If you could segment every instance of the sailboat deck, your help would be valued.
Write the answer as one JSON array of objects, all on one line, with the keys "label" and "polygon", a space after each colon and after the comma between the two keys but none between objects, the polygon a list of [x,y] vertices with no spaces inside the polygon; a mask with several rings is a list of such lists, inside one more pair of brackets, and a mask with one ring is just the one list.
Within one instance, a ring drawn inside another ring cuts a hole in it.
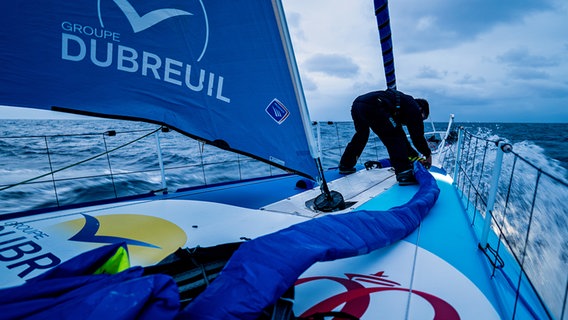
[{"label": "sailboat deck", "polygon": [[[360,171],[346,176],[342,179],[334,180],[328,183],[329,189],[341,193],[346,203],[353,203],[347,208],[342,210],[334,211],[333,214],[345,213],[356,209],[367,201],[379,195],[386,190],[393,186],[396,182],[393,171],[389,169],[383,169],[379,170],[374,170]],[[293,214],[308,217],[315,217],[320,216],[323,212],[314,211],[306,206],[306,202],[310,201],[321,194],[319,187],[312,189],[263,207],[262,210]]]}]

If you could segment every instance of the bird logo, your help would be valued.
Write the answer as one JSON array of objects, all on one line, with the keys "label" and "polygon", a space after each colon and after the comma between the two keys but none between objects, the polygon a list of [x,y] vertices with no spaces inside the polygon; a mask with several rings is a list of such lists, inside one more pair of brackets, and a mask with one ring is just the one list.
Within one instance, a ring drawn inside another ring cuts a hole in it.
[{"label": "bird logo", "polygon": [[132,5],[128,0],[113,0],[114,2],[120,9],[125,15],[133,29],[134,33],[137,33],[145,30],[164,20],[181,16],[189,16],[194,14],[183,10],[168,8],[157,9],[147,13],[141,16]]}]

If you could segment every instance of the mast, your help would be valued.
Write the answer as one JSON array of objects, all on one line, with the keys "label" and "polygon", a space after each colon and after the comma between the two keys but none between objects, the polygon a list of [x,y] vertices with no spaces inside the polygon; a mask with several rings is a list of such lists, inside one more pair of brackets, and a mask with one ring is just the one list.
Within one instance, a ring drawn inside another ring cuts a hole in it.
[{"label": "mast", "polygon": [[396,83],[394,59],[390,21],[390,17],[388,7],[388,0],[374,0],[375,13],[380,39],[384,69],[387,87],[391,89],[396,89]]},{"label": "mast", "polygon": [[[382,54],[386,83],[388,88],[396,90],[396,83],[394,59],[392,40],[392,36],[390,24],[390,16],[388,8],[388,0],[374,0],[374,4],[375,14],[379,32]],[[323,169],[319,155],[316,160],[322,181],[321,189],[322,194],[314,199],[314,205],[316,209],[326,212],[345,209],[345,203],[341,194],[335,191],[330,191],[325,180]]]},{"label": "mast", "polygon": [[[396,82],[391,30],[390,25],[390,17],[388,7],[388,0],[374,0],[375,14],[379,32],[382,54],[386,83],[388,88],[396,90]],[[327,212],[344,209],[345,207],[345,202],[341,194],[335,191],[330,191],[327,185],[324,177],[323,170],[320,159],[317,158],[318,169],[322,178],[322,194],[314,199],[314,205],[317,210]]]}]

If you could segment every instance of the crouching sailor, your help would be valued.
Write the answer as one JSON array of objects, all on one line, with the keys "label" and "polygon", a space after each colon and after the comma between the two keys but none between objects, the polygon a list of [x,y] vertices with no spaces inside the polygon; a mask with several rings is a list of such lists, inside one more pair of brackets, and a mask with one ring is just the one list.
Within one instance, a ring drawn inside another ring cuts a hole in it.
[{"label": "crouching sailor", "polygon": [[412,165],[412,159],[419,159],[419,155],[409,142],[403,129],[403,124],[407,127],[413,146],[426,158],[422,162],[427,169],[431,166],[431,151],[424,136],[424,126],[423,121],[429,117],[429,104],[426,99],[416,98],[393,89],[382,91],[375,91],[364,94],[356,98],[352,104],[351,113],[355,129],[355,133],[346,148],[340,160],[339,169],[340,173],[347,174],[355,172],[355,166],[366,145],[371,130],[379,137],[387,149],[390,158],[390,162],[395,171],[397,180],[400,185],[416,184],[416,180],[413,174]]}]

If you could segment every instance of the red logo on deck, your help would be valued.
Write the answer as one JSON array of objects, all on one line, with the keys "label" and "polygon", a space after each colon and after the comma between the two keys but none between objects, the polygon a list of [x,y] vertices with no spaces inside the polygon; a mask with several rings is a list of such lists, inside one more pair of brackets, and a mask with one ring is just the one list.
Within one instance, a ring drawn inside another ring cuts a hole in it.
[{"label": "red logo on deck", "polygon": [[[343,304],[341,311],[359,318],[363,316],[369,307],[372,293],[391,291],[400,291],[409,292],[422,298],[428,302],[433,308],[435,313],[434,320],[447,319],[452,320],[460,318],[456,310],[448,303],[442,299],[425,292],[400,287],[400,284],[387,278],[382,271],[372,275],[345,274],[346,278],[342,278],[329,276],[320,276],[297,279],[296,286],[309,282],[323,280],[329,280],[334,281],[342,285],[346,290],[345,292],[332,296],[316,304],[304,312],[300,317],[307,317],[314,314],[328,312],[335,310]],[[372,285],[366,287],[362,283]]]}]

